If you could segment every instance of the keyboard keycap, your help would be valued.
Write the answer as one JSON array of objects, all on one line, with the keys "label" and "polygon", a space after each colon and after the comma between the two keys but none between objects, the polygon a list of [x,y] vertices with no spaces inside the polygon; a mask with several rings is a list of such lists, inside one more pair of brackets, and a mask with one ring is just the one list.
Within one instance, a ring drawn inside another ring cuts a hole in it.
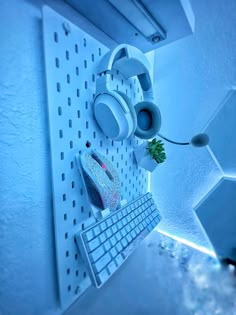
[{"label": "keyboard keycap", "polygon": [[109,274],[107,270],[106,269],[102,270],[99,274],[96,275],[97,280],[99,285],[105,282],[106,282],[109,277]]},{"label": "keyboard keycap", "polygon": [[93,231],[94,230],[91,230],[87,231],[84,235],[84,239],[89,242],[89,241],[93,239],[94,236]]},{"label": "keyboard keycap", "polygon": [[103,221],[100,225],[102,231],[106,230],[107,226],[106,225],[106,221]]},{"label": "keyboard keycap", "polygon": [[100,234],[99,239],[101,244],[102,243],[106,241],[106,237],[105,233],[101,233],[103,234]]},{"label": "keyboard keycap", "polygon": [[118,242],[119,240],[120,242],[120,240],[122,237],[120,232],[118,231],[115,236]]},{"label": "keyboard keycap", "polygon": [[108,218],[107,221],[107,225],[109,228],[112,224],[112,222],[111,218]]},{"label": "keyboard keycap", "polygon": [[120,255],[122,254],[118,254],[115,259],[117,266],[120,266],[123,262],[124,260],[122,256]]},{"label": "keyboard keycap", "polygon": [[105,232],[106,238],[110,238],[112,236],[112,232],[111,228],[107,229]]},{"label": "keyboard keycap", "polygon": [[100,231],[97,225],[95,228],[94,226],[93,232],[95,236],[99,235],[100,233]]},{"label": "keyboard keycap", "polygon": [[94,239],[88,243],[86,245],[88,249],[89,253],[90,252],[97,248],[100,244],[99,240],[100,239],[96,238]]},{"label": "keyboard keycap", "polygon": [[121,251],[123,247],[122,247],[120,242],[119,241],[116,245],[116,248],[119,253]]},{"label": "keyboard keycap", "polygon": [[105,251],[109,251],[110,247],[111,249],[111,245],[108,239],[103,245],[103,246],[105,250]]},{"label": "keyboard keycap", "polygon": [[129,233],[128,235],[127,233],[126,238],[126,239],[129,244],[132,240],[132,238]]},{"label": "keyboard keycap", "polygon": [[117,242],[114,236],[113,236],[110,238],[110,242],[113,247]]},{"label": "keyboard keycap", "polygon": [[107,253],[96,262],[94,264],[94,268],[96,272],[99,272],[110,262],[111,258],[109,254]]},{"label": "keyboard keycap", "polygon": [[104,255],[105,252],[103,247],[101,246],[95,250],[93,252],[92,251],[90,255],[91,259],[92,262],[96,262],[102,255]]},{"label": "keyboard keycap", "polygon": [[115,234],[118,230],[116,225],[113,225],[111,229],[112,229],[113,234]]},{"label": "keyboard keycap", "polygon": [[129,244],[128,243],[126,239],[127,238],[123,238],[121,241],[122,246],[125,247]]},{"label": "keyboard keycap", "polygon": [[116,244],[116,247],[111,248],[110,253],[113,259],[114,258],[115,258],[117,254],[118,253],[116,248],[117,246]]},{"label": "keyboard keycap", "polygon": [[109,263],[107,267],[108,270],[110,274],[113,274],[116,270],[117,269],[116,265],[114,261],[113,261]]}]

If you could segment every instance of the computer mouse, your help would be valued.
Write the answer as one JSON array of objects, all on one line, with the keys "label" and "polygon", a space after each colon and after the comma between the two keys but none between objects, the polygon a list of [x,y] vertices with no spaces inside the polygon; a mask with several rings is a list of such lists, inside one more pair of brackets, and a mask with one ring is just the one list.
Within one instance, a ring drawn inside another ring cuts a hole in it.
[{"label": "computer mouse", "polygon": [[110,161],[104,156],[96,151],[92,150],[89,152],[86,151],[81,154],[80,159],[80,169],[90,202],[96,207],[102,210],[104,210],[108,208],[112,211],[116,210],[119,204],[120,200],[121,191],[120,186],[120,180],[118,174],[116,170]]}]

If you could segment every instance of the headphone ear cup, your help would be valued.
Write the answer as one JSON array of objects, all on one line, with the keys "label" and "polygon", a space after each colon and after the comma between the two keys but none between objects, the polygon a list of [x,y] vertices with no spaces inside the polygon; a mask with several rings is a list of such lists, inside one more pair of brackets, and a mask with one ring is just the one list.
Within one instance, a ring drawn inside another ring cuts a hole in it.
[{"label": "headphone ear cup", "polygon": [[95,99],[93,107],[95,119],[105,135],[110,138],[116,141],[121,141],[127,138],[132,134],[133,130],[133,118],[130,112],[130,108],[123,97],[116,91],[107,91],[107,93],[103,93],[98,95]]},{"label": "headphone ear cup", "polygon": [[135,133],[136,136],[142,139],[149,139],[155,137],[158,132],[159,132],[161,125],[161,114],[159,109],[156,104],[153,103],[148,101],[143,101],[141,102],[136,104],[134,108],[135,108],[136,113],[137,117],[137,127]]},{"label": "headphone ear cup", "polygon": [[133,121],[133,126],[131,136],[134,133],[137,127],[137,117],[136,112],[133,105],[130,100],[128,96],[124,93],[120,91],[116,91],[125,101],[127,105],[129,108]]}]

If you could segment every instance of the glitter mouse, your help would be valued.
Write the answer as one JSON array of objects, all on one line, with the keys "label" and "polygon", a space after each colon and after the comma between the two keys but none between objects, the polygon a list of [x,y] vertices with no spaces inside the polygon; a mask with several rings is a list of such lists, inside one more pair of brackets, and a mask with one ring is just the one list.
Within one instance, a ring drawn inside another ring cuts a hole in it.
[{"label": "glitter mouse", "polygon": [[117,171],[109,160],[101,154],[96,151],[92,150],[89,152],[86,151],[81,154],[80,159],[80,169],[90,202],[94,206],[98,208],[102,211],[108,208],[112,211],[116,210],[119,204],[120,200],[120,180]]}]

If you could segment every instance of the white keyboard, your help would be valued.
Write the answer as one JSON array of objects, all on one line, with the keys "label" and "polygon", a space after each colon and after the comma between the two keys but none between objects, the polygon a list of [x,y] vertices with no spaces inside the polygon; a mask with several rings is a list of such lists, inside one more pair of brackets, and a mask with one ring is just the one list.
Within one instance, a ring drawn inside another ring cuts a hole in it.
[{"label": "white keyboard", "polygon": [[97,222],[85,230],[77,234],[76,238],[80,250],[87,264],[92,281],[97,288],[100,288],[113,274],[123,263],[131,253],[140,243],[156,226],[160,222],[161,217],[159,212],[150,193],[143,195],[119,209],[113,212],[99,222]]}]

